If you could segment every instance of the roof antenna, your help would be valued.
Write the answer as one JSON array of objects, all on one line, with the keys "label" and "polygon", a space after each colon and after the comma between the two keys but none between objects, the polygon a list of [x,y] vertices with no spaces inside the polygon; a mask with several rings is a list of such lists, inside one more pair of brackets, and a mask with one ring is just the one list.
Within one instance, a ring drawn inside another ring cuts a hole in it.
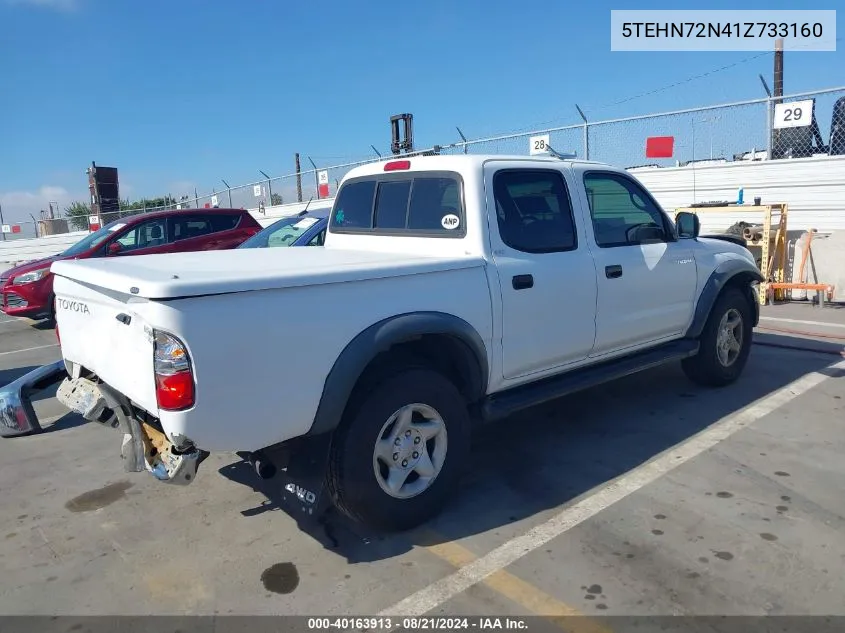
[{"label": "roof antenna", "polygon": [[573,159],[577,157],[577,152],[567,153],[562,153],[557,151],[547,144],[546,149],[549,154],[554,157],[562,160]]},{"label": "roof antenna", "polygon": [[302,216],[303,216],[307,214],[308,207],[313,199],[313,195],[309,200],[304,210],[297,215]]}]

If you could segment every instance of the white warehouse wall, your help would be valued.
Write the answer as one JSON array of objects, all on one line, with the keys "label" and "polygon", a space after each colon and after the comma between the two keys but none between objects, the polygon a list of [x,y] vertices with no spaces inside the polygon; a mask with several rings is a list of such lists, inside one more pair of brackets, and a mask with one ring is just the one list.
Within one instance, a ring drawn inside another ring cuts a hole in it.
[{"label": "white warehouse wall", "polygon": [[[824,156],[798,159],[767,161],[738,161],[719,164],[662,168],[633,168],[629,170],[649,189],[666,211],[673,215],[676,209],[696,202],[719,201],[736,201],[738,187],[744,187],[744,204],[753,204],[754,197],[761,197],[761,203],[788,203],[788,230],[793,231],[804,231],[814,228],[821,232],[845,231],[845,156]],[[709,232],[725,230],[737,221],[760,222],[763,214],[749,214],[738,207],[737,213],[700,213],[703,230]]]}]

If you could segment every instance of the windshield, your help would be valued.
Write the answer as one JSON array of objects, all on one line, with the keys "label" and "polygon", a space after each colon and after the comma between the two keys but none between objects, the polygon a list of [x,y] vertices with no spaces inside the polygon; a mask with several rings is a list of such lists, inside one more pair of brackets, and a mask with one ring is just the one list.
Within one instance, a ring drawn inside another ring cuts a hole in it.
[{"label": "windshield", "polygon": [[301,236],[319,222],[321,218],[293,216],[279,220],[253,236],[241,244],[238,248],[259,248],[291,246]]},{"label": "windshield", "polygon": [[87,251],[101,244],[115,232],[126,226],[126,223],[118,220],[111,223],[88,235],[61,253],[60,256],[75,256]]}]

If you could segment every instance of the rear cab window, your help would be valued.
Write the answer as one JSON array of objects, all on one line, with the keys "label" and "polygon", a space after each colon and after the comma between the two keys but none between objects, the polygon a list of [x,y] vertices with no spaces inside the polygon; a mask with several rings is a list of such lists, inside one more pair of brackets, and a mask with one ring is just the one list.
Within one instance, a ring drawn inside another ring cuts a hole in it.
[{"label": "rear cab window", "polygon": [[348,181],[340,189],[330,217],[330,231],[334,233],[360,233],[384,235],[457,238],[465,237],[465,217],[463,201],[463,183],[459,174],[451,172],[403,172],[403,173],[367,176]]}]

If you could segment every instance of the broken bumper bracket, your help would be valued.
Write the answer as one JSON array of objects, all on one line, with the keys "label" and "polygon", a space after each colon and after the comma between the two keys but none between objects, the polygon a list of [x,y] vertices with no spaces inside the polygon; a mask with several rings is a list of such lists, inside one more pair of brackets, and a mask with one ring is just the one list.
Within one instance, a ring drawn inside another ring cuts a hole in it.
[{"label": "broken bumper bracket", "polygon": [[125,472],[139,472],[148,471],[159,481],[170,484],[185,485],[193,482],[200,464],[208,457],[208,452],[191,447],[180,453],[167,452],[148,459],[150,452],[150,440],[141,423],[131,413],[131,405],[121,396],[106,385],[99,384],[99,390],[107,405],[113,412],[124,435],[121,447],[121,455]]},{"label": "broken bumper bracket", "polygon": [[64,379],[67,375],[63,359],[53,363],[37,368],[0,389],[0,436],[5,437],[23,436],[39,433],[43,431],[33,407],[31,398],[36,393],[48,388]]}]

